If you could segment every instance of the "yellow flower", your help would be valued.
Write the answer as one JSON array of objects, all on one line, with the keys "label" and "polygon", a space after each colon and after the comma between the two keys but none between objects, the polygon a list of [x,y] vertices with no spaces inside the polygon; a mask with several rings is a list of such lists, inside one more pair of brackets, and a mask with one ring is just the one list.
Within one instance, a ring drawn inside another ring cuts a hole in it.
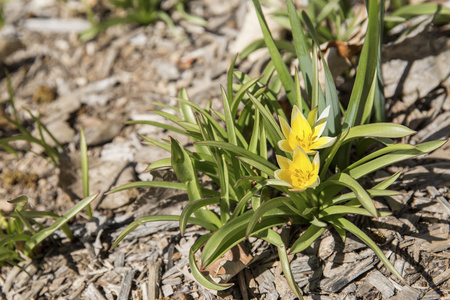
[{"label": "yellow flower", "polygon": [[297,106],[293,107],[291,119],[291,128],[285,119],[280,118],[280,123],[283,134],[286,139],[279,141],[278,145],[280,149],[286,152],[293,153],[295,148],[298,147],[302,148],[307,154],[314,154],[316,149],[322,149],[331,146],[334,142],[336,138],[328,137],[321,137],[326,125],[330,109],[329,106],[324,110],[316,121],[317,107],[310,112],[307,119],[303,115]]},{"label": "yellow flower", "polygon": [[306,153],[301,148],[297,147],[294,150],[293,161],[285,157],[277,155],[276,158],[281,169],[275,171],[275,178],[285,181],[292,185],[292,189],[289,191],[300,192],[308,188],[315,188],[320,182],[319,176],[318,176],[320,161],[318,152],[315,156],[312,163]]}]

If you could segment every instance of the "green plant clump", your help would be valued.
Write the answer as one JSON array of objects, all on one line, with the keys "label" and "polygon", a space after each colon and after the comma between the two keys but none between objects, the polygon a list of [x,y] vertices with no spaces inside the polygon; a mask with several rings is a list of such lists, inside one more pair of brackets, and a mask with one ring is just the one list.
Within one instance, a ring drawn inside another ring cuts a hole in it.
[{"label": "green plant clump", "polygon": [[[93,38],[110,27],[122,24],[148,25],[158,20],[162,20],[174,31],[175,26],[170,16],[161,6],[162,1],[158,0],[109,0],[110,4],[115,8],[115,11],[123,10],[125,13],[119,16],[114,16],[105,20],[100,22],[96,22],[94,14],[87,4],[85,4],[88,16],[93,26],[89,29],[83,32],[80,36],[80,40],[85,41]],[[185,5],[188,0],[178,0],[173,4],[172,8],[179,13],[181,17],[188,21],[203,26],[207,23],[201,18],[188,14],[185,10]]]},{"label": "green plant clump", "polygon": [[[77,214],[94,200],[99,194],[95,194],[82,200],[65,214],[61,216],[51,212],[43,211],[34,211],[25,209],[28,202],[28,197],[22,196],[8,202],[16,204],[15,210],[11,214],[4,216],[0,211],[0,266],[6,263],[15,265],[20,261],[26,260],[33,257],[40,243],[51,236],[56,230],[61,229],[70,239],[74,239],[72,233],[67,223]],[[46,227],[35,219],[49,218],[56,220],[51,226]]]},{"label": "green plant clump", "polygon": [[[416,132],[403,126],[390,123],[370,123],[373,115],[382,109],[382,90],[379,83],[380,41],[382,15],[382,2],[370,1],[368,7],[368,28],[350,101],[346,109],[339,104],[336,88],[326,62],[309,53],[317,53],[319,42],[315,29],[306,13],[298,14],[291,0],[287,0],[287,8],[290,25],[293,30],[293,45],[305,86],[306,98],[302,98],[298,75],[291,76],[268,28],[258,0],[253,0],[271,60],[265,69],[262,77],[252,78],[234,69],[236,59],[229,68],[227,87],[222,89],[223,112],[213,109],[210,102],[203,108],[190,101],[185,90],[181,90],[178,99],[179,107],[173,109],[174,115],[161,111],[154,112],[174,123],[170,125],[149,121],[134,121],[127,124],[146,124],[159,127],[187,136],[193,143],[195,150],[183,147],[175,138],[159,141],[143,136],[145,143],[157,146],[171,153],[171,158],[159,160],[149,165],[147,171],[171,167],[181,182],[136,182],[113,189],[110,193],[138,187],[163,187],[187,191],[189,203],[180,215],[149,216],[137,220],[128,226],[115,242],[112,249],[129,233],[143,223],[162,220],[178,222],[183,235],[188,224],[198,224],[210,232],[201,236],[191,248],[189,259],[192,272],[198,282],[208,288],[222,290],[231,287],[230,283],[217,283],[201,272],[218,259],[227,251],[251,236],[265,240],[277,248],[284,275],[297,296],[302,299],[302,293],[295,281],[289,263],[288,256],[306,249],[328,229],[334,229],[344,241],[349,231],[370,247],[396,278],[402,278],[377,245],[357,226],[347,219],[347,215],[359,215],[376,218],[390,214],[377,210],[372,198],[398,194],[387,188],[400,176],[398,172],[382,182],[365,188],[359,183],[361,179],[384,167],[428,153],[442,146],[446,141],[435,141],[414,145],[394,143],[393,139],[408,136]],[[308,228],[299,236],[291,236],[286,243],[273,227],[301,224]],[[278,102],[282,88],[293,108],[290,118],[285,115]],[[219,188],[203,188],[199,180],[199,174],[208,176]],[[318,84],[318,64],[325,70],[325,91]],[[305,23],[313,44],[309,48],[301,23]],[[369,153],[364,152],[368,144],[377,144],[379,149]],[[195,253],[201,251],[200,267],[196,264]],[[355,160],[355,152],[364,154]],[[276,163],[270,153],[275,153]]]}]

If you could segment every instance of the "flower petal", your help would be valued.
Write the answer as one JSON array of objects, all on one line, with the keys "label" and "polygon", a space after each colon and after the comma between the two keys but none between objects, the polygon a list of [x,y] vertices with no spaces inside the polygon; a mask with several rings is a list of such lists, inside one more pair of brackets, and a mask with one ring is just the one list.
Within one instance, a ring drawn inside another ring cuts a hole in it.
[{"label": "flower petal", "polygon": [[320,183],[320,177],[317,176],[317,179],[312,184],[307,187],[312,188],[313,188],[317,187]]},{"label": "flower petal", "polygon": [[335,142],[336,138],[337,137],[321,137],[311,145],[311,148],[316,149],[322,149],[330,146]]},{"label": "flower petal", "polygon": [[302,170],[308,171],[312,170],[312,165],[307,154],[306,153],[302,148],[298,147],[297,146],[294,150],[293,163],[294,168]]},{"label": "flower petal", "polygon": [[291,166],[292,162],[291,160],[285,157],[278,155],[276,155],[277,162],[281,169],[284,169],[289,170],[290,166]]},{"label": "flower petal", "polygon": [[315,155],[312,163],[316,166],[315,167],[317,166],[318,169],[320,166],[320,158],[318,153],[315,154],[317,155]]},{"label": "flower petal", "polygon": [[292,147],[291,147],[289,142],[287,141],[289,140],[282,140],[278,142],[278,145],[281,150],[287,152],[292,153],[293,151]]},{"label": "flower petal", "polygon": [[288,183],[292,186],[291,177],[291,172],[289,170],[279,169],[274,172],[274,175],[276,179],[282,180]]},{"label": "flower petal", "polygon": [[317,123],[313,129],[313,131],[312,140],[314,141],[319,138],[322,134],[324,130],[326,127],[327,121],[325,121],[323,122],[318,124]]},{"label": "flower petal", "polygon": [[326,121],[328,119],[330,111],[330,105],[328,106],[324,109],[319,117],[316,122],[316,124],[321,123],[324,121]]},{"label": "flower petal", "polygon": [[294,189],[289,189],[289,191],[294,192],[302,192],[306,190],[306,188],[302,188],[298,189],[292,188]]},{"label": "flower petal", "polygon": [[292,132],[291,129],[289,125],[285,119],[281,117],[279,117],[279,121],[281,126],[282,132],[286,139],[288,139],[291,134],[292,136]]},{"label": "flower petal", "polygon": [[291,123],[292,134],[298,136],[302,132],[304,133],[300,136],[310,136],[312,132],[311,126],[310,125],[307,120],[304,116],[299,110],[298,108],[294,107],[292,114],[292,118]]},{"label": "flower petal", "polygon": [[307,117],[307,120],[311,127],[313,127],[317,116],[318,107],[317,106],[312,110],[310,111]]}]

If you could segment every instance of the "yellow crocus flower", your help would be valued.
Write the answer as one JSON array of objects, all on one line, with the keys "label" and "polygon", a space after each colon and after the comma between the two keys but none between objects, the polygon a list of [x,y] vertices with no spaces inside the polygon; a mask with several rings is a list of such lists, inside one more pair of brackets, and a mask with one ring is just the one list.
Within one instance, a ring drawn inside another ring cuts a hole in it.
[{"label": "yellow crocus flower", "polygon": [[291,128],[285,119],[280,117],[280,123],[283,135],[286,139],[279,141],[278,145],[280,149],[286,152],[293,153],[295,148],[298,147],[302,148],[307,154],[313,154],[317,152],[314,150],[325,148],[331,146],[334,142],[336,138],[328,137],[321,137],[326,125],[330,109],[329,106],[324,110],[316,121],[317,107],[310,112],[307,119],[304,116],[297,106],[294,106],[291,117]]},{"label": "yellow crocus flower", "polygon": [[275,171],[275,178],[285,181],[293,187],[289,191],[300,192],[305,190],[308,188],[315,188],[320,182],[319,176],[318,176],[320,161],[318,152],[315,156],[312,162],[306,153],[301,148],[297,147],[294,150],[292,161],[285,157],[277,155],[277,161],[281,169]]}]

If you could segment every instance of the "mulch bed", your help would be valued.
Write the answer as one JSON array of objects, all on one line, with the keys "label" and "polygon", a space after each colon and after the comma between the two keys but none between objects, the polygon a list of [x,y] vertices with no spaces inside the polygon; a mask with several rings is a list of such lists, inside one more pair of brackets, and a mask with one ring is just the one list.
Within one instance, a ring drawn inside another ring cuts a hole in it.
[{"label": "mulch bed", "polygon": [[[124,126],[124,121],[141,119],[165,122],[148,111],[160,108],[154,104],[176,105],[174,98],[180,88],[186,88],[191,100],[202,106],[212,97],[213,107],[220,109],[220,84],[225,85],[227,70],[236,52],[239,36],[246,30],[245,23],[249,5],[238,1],[190,1],[190,11],[208,20],[207,28],[190,24],[174,14],[178,32],[174,33],[162,21],[146,27],[121,26],[112,28],[94,40],[84,43],[78,42],[76,31],[90,26],[77,17],[79,6],[53,2],[51,10],[39,1],[33,1],[25,10],[26,0],[17,0],[4,6],[7,24],[0,32],[0,64],[9,72],[15,92],[16,105],[25,123],[31,123],[25,108],[42,115],[42,121],[68,149],[57,168],[49,160],[30,152],[21,151],[18,158],[0,150],[0,209],[6,211],[12,208],[6,201],[21,195],[28,195],[32,209],[53,211],[62,214],[73,206],[82,196],[78,128],[84,128],[89,147],[91,191],[106,191],[121,184],[139,180],[176,180],[169,171],[141,173],[149,163],[169,154],[140,143],[139,133],[156,139],[167,138],[168,132],[140,125]],[[58,232],[53,241],[45,241],[34,259],[20,264],[21,268],[3,265],[0,272],[1,299],[258,299],[294,299],[282,272],[275,250],[264,242],[251,239],[243,245],[252,259],[246,267],[230,280],[236,284],[224,293],[207,290],[195,282],[188,266],[189,248],[203,232],[201,228],[192,225],[182,237],[177,223],[158,222],[145,224],[131,234],[112,252],[108,251],[113,242],[126,226],[138,217],[159,214],[179,214],[187,202],[187,196],[181,193],[159,189],[130,191],[101,197],[94,204],[94,219],[89,221],[83,212],[70,224],[76,238],[71,241]],[[450,147],[448,143],[434,153],[377,172],[372,180],[376,182],[402,169],[403,174],[393,188],[402,192],[400,196],[375,200],[376,206],[394,214],[379,219],[351,218],[376,241],[405,280],[401,282],[392,276],[370,249],[350,235],[345,243],[331,230],[309,248],[290,259],[295,279],[308,299],[450,299],[450,254],[449,225]],[[450,89],[449,72],[450,50],[449,27],[434,27],[426,24],[405,37],[393,37],[383,48],[383,66],[389,119],[419,132],[405,141],[413,144],[436,139],[448,139],[450,134]],[[257,76],[269,55],[262,53],[255,58],[239,61],[239,70]],[[0,107],[0,138],[17,133],[1,116],[10,112],[5,100]],[[286,226],[280,229],[281,236],[294,238],[306,228]],[[8,99],[6,77],[0,72],[0,99]],[[348,91],[348,83],[342,80],[338,87],[343,95]],[[26,149],[29,145],[17,143],[15,148]],[[184,143],[183,137],[170,133]]]}]

